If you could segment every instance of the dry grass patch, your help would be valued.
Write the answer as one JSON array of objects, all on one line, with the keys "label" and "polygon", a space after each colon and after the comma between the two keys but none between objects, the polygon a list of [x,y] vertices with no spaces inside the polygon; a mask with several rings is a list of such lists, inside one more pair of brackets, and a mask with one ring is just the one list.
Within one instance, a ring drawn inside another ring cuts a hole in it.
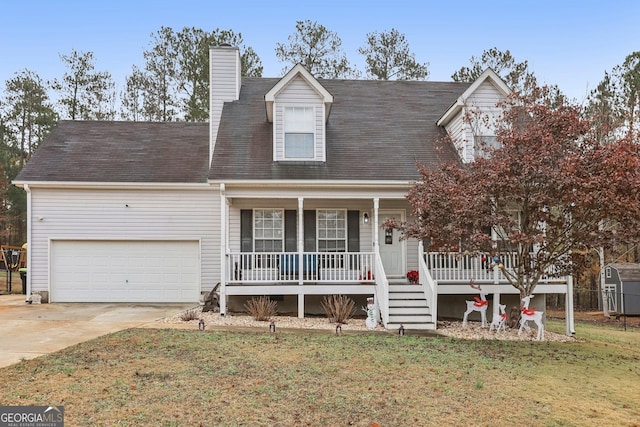
[{"label": "dry grass patch", "polygon": [[578,329],[590,337],[579,343],[513,342],[490,340],[469,341],[446,337],[399,336],[385,333],[362,333],[338,336],[332,333],[284,332],[274,333],[205,332],[165,329],[132,329],[107,336],[0,370],[3,405],[64,405],[67,425],[248,426],[289,426],[342,425],[371,426],[373,422],[383,426],[501,425],[560,426],[638,425],[640,411],[637,395],[640,378],[639,332],[620,335],[588,326]]}]

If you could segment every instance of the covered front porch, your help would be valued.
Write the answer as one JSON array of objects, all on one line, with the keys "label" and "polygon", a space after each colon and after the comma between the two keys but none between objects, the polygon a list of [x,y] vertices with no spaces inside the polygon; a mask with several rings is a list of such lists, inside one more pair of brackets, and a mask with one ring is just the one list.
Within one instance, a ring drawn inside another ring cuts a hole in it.
[{"label": "covered front porch", "polygon": [[330,190],[325,186],[307,185],[303,188],[263,188],[235,183],[221,186],[220,196],[221,212],[220,232],[222,239],[220,266],[220,313],[227,312],[227,297],[269,295],[273,296],[296,295],[298,317],[305,317],[305,296],[344,294],[372,297],[383,307],[388,306],[385,302],[389,280],[405,280],[407,270],[417,269],[416,241],[403,240],[397,230],[385,230],[381,225],[391,216],[405,221],[409,207],[404,197],[406,187],[396,185],[355,188],[338,184]]},{"label": "covered front porch", "polygon": [[[472,278],[494,302],[494,315],[501,295],[517,295],[518,291],[509,283],[488,253],[455,253],[425,252],[422,243],[412,239],[403,239],[397,230],[386,229],[382,226],[387,218],[407,219],[408,206],[403,196],[396,194],[385,199],[364,196],[331,198],[313,192],[294,198],[259,197],[246,189],[227,190],[222,186],[221,197],[222,217],[220,233],[224,236],[220,262],[221,268],[220,307],[222,315],[227,311],[227,298],[246,296],[296,296],[298,317],[305,317],[305,296],[342,295],[374,296],[380,322],[387,328],[393,328],[436,329],[439,310],[438,296],[477,295],[477,291],[468,286]],[[572,285],[570,278],[556,278],[551,270],[538,287],[538,294],[568,294],[567,312],[572,313],[571,301]],[[513,254],[502,253],[499,261],[508,271],[517,264]],[[418,271],[418,284],[409,284],[407,271]],[[567,334],[573,333],[573,317],[568,315]]]}]

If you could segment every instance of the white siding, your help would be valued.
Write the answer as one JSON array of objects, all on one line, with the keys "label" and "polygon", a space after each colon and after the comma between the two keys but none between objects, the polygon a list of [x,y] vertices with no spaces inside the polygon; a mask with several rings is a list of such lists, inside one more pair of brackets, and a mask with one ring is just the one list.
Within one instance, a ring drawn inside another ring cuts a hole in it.
[{"label": "white siding", "polygon": [[32,187],[32,233],[28,248],[32,253],[29,269],[32,291],[48,291],[49,273],[49,239],[140,240],[185,240],[199,239],[201,243],[201,281],[203,290],[211,289],[219,280],[220,259],[218,238],[220,231],[219,199],[215,190],[128,190],[46,189]]},{"label": "white siding", "polygon": [[497,111],[497,105],[503,98],[501,93],[490,81],[486,80],[467,98],[467,104],[481,107],[484,110],[490,110]]},{"label": "white siding", "polygon": [[210,140],[210,154],[214,149],[224,102],[229,102],[239,99],[239,94],[241,83],[240,75],[241,71],[239,52],[238,48],[220,47],[212,47],[210,50]]},{"label": "white siding", "polygon": [[274,160],[284,160],[284,106],[300,106],[315,107],[315,118],[316,122],[315,139],[315,160],[323,161],[326,159],[325,154],[325,125],[324,118],[325,114],[323,101],[319,94],[303,79],[299,76],[291,80],[291,81],[276,97],[274,105]]},{"label": "white siding", "polygon": [[[464,162],[471,162],[474,158],[474,134],[481,135],[495,135],[495,130],[502,111],[496,106],[504,98],[501,93],[490,81],[486,80],[468,97],[465,103],[466,107],[471,113],[471,120],[465,117],[465,110],[461,111],[455,118],[450,121],[446,128]],[[475,113],[479,111],[480,117]],[[479,117],[474,120],[474,116]],[[489,119],[485,122],[485,118]]]},{"label": "white siding", "polygon": [[233,101],[238,99],[240,87],[240,74],[239,51],[237,48],[217,48],[215,47],[210,49],[210,73],[211,85],[210,87],[212,99],[227,101]]},{"label": "white siding", "polygon": [[237,207],[231,206],[229,209],[229,239],[228,246],[232,252],[240,252],[241,248],[241,236],[240,213],[241,209]]},{"label": "white siding", "polygon": [[274,156],[273,160],[276,161],[284,159],[284,106],[277,102],[274,102],[274,113],[273,136],[273,144]]},{"label": "white siding", "polygon": [[460,156],[465,163],[473,160],[473,135],[471,131],[471,127],[469,125],[464,119],[463,112],[461,112],[445,127],[454,144]]},{"label": "white siding", "polygon": [[[373,244],[373,226],[374,220],[372,210],[368,210],[362,209],[359,214],[360,222],[360,252],[373,252],[374,249]],[[369,216],[369,224],[363,224],[362,217],[364,212],[368,212]]]},{"label": "white siding", "polygon": [[500,92],[496,89],[494,85],[488,81],[484,81],[478,88],[467,100],[467,105],[471,108],[477,108],[483,113],[481,114],[489,119],[486,123],[482,120],[479,120],[478,123],[472,123],[474,133],[482,135],[495,135],[495,131],[498,119],[500,119],[501,111],[497,105],[503,98]]},{"label": "white siding", "polygon": [[322,103],[322,99],[318,93],[301,77],[297,76],[290,81],[278,94],[275,101],[284,102],[292,104],[307,105]]}]

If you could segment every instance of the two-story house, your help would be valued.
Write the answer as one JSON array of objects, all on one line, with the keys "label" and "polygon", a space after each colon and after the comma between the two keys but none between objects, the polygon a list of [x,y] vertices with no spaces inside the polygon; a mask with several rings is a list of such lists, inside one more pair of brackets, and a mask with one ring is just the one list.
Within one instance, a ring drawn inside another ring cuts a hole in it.
[{"label": "two-story house", "polygon": [[[315,311],[322,296],[342,293],[361,300],[374,296],[384,326],[435,329],[437,315],[461,317],[467,298],[477,292],[467,285],[471,277],[496,301],[519,305],[517,291],[478,255],[427,253],[421,242],[402,238],[396,230],[382,227],[386,218],[411,219],[412,211],[404,196],[419,176],[417,165],[433,166],[444,161],[473,161],[480,140],[491,143],[492,129],[473,129],[463,117],[470,106],[492,112],[510,89],[489,69],[474,83],[316,79],[299,64],[281,78],[241,78],[238,48],[211,47],[211,111],[209,124],[61,121],[14,182],[26,189],[28,201],[28,292],[43,292],[51,302],[194,302],[219,283],[221,314],[239,308],[250,296],[267,295],[278,300],[281,310],[303,314]],[[534,304],[544,306],[544,293],[571,293],[570,282],[545,283]],[[405,275],[412,270],[419,271],[419,284],[409,284]],[[439,148],[437,142],[449,133],[454,142]]]}]

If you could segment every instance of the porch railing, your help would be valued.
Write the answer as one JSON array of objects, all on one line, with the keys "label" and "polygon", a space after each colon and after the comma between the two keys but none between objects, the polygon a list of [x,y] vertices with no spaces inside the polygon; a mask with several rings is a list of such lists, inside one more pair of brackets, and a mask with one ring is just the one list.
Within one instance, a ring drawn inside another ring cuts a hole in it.
[{"label": "porch railing", "polygon": [[375,257],[373,252],[305,252],[301,254],[296,252],[243,252],[227,254],[227,269],[228,283],[298,283],[302,284],[306,282],[319,283],[375,283],[376,270],[375,265]]},{"label": "porch railing", "polygon": [[[432,278],[438,282],[467,282],[472,279],[476,282],[493,283],[506,283],[507,279],[500,270],[494,267],[495,263],[492,255],[484,253],[436,252],[428,252],[424,254],[424,260]],[[507,271],[515,271],[518,265],[518,255],[515,253],[503,253],[498,255],[499,261]],[[547,268],[547,275],[541,280],[549,282],[553,281],[562,282],[566,281],[566,277],[558,277],[554,272],[554,267]]]}]

